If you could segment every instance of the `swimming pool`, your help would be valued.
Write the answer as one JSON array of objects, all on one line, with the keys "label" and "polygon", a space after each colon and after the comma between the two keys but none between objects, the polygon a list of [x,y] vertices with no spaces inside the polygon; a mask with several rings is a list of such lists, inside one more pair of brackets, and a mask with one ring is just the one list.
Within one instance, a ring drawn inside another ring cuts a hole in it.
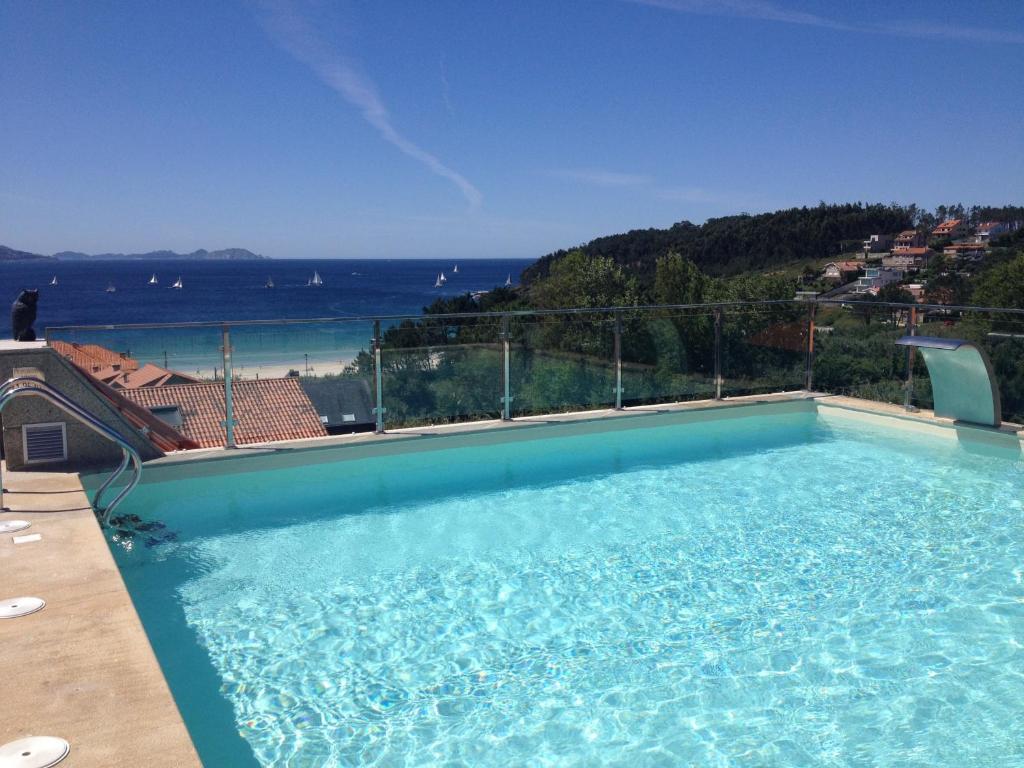
[{"label": "swimming pool", "polygon": [[472,435],[327,454],[311,465],[170,479],[142,484],[121,510],[164,525],[114,549],[122,573],[199,752],[209,766],[474,765],[1007,765],[1024,760],[1024,464],[1016,451],[931,433],[864,422],[810,403],[735,409],[716,417],[681,414],[513,431],[503,437]]}]

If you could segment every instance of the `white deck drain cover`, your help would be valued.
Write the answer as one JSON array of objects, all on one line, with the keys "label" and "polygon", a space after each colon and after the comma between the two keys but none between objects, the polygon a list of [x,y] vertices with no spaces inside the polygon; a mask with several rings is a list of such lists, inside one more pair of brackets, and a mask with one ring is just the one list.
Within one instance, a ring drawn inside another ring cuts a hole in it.
[{"label": "white deck drain cover", "polygon": [[[43,599],[35,597],[19,597],[17,598],[8,598],[0,600],[0,619],[7,618],[15,618],[27,615],[41,610],[46,604]],[[5,768],[5,764],[0,759],[0,768]]]},{"label": "white deck drain cover", "polygon": [[31,524],[27,521],[21,520],[8,520],[6,521],[0,521],[0,534],[11,533],[23,530],[29,528]]},{"label": "white deck drain cover", "polygon": [[0,768],[49,768],[61,762],[70,753],[70,747],[67,741],[61,738],[45,736],[31,736],[0,746]]}]

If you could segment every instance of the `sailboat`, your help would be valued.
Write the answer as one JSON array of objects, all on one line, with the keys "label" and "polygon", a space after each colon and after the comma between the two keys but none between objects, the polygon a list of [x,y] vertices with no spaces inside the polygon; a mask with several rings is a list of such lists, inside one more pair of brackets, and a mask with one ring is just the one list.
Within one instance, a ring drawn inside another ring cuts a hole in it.
[{"label": "sailboat", "polygon": [[452,271],[454,273],[452,274],[457,274],[459,271],[458,265],[456,264],[455,264]]},{"label": "sailboat", "polygon": [[319,271],[314,271],[314,274],[312,278],[309,282],[309,286],[323,286],[323,281],[318,272]]},{"label": "sailboat", "polygon": [[441,284],[444,284],[447,280],[443,272],[441,272],[438,279]]},{"label": "sailboat", "polygon": [[505,283],[504,284],[505,287],[512,287],[513,284],[511,280],[511,275],[509,274],[506,279]]},{"label": "sailboat", "polygon": [[274,288],[275,286],[273,281],[271,277],[268,277],[268,278],[265,284],[265,288]]},{"label": "sailboat", "polygon": [[56,275],[55,274],[50,282],[51,287],[52,286],[57,286],[58,284],[58,279]]},{"label": "sailboat", "polygon": [[153,285],[157,285],[158,281],[157,277],[154,273],[151,277],[148,282],[148,284]]},{"label": "sailboat", "polygon": [[435,280],[434,288],[439,288],[443,285],[441,280],[441,276],[439,275]]},{"label": "sailboat", "polygon": [[175,289],[182,289],[183,287],[183,282],[181,276],[179,276],[177,280],[173,283],[171,287]]},{"label": "sailboat", "polygon": [[116,292],[116,287],[112,284],[114,283],[109,283],[106,289],[105,288],[105,292],[109,293],[113,293]]}]

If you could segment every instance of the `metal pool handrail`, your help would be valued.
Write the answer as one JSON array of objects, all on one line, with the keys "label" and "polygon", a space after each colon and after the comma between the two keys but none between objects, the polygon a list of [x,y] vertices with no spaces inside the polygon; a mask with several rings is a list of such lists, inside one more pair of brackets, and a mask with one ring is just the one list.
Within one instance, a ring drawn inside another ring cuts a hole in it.
[{"label": "metal pool handrail", "polygon": [[[94,495],[92,503],[98,513],[102,524],[107,525],[111,514],[120,503],[138,484],[141,478],[142,468],[141,457],[134,447],[118,432],[105,424],[55,388],[38,378],[30,376],[19,376],[9,379],[0,386],[0,414],[8,403],[16,397],[24,395],[37,395],[62,408],[94,431],[114,442],[122,449],[122,459],[120,465],[99,488]],[[104,509],[100,504],[102,495],[128,467],[130,462],[134,465],[132,476],[128,483]],[[0,507],[2,507],[2,475],[0,475]]]},{"label": "metal pool handrail", "polygon": [[915,308],[920,311],[995,313],[1024,316],[1024,309],[940,304],[910,304],[877,301],[863,302],[856,298],[829,298],[746,300],[700,303],[631,305],[553,309],[525,309],[497,311],[417,314],[393,314],[334,316],[306,318],[281,318],[261,320],[230,320],[49,326],[45,329],[46,341],[50,341],[53,332],[222,328],[324,324],[345,324],[399,321],[403,320],[430,321],[564,316],[606,314],[614,315],[640,312],[697,310],[711,312],[736,308],[769,308],[854,305],[860,303],[869,308]]}]

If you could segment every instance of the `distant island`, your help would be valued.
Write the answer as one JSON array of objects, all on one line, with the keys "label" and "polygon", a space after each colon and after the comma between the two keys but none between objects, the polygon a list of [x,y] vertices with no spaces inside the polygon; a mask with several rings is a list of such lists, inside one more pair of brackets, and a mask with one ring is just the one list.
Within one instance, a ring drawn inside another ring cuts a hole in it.
[{"label": "distant island", "polygon": [[0,261],[16,261],[39,260],[52,260],[52,257],[42,255],[18,250],[2,245],[0,245]]},{"label": "distant island", "polygon": [[54,259],[66,261],[100,260],[260,260],[269,258],[242,248],[229,248],[210,251],[203,249],[199,249],[190,253],[182,254],[168,250],[161,250],[142,253],[129,254],[115,253],[92,254],[70,251],[64,251],[53,254]]},{"label": "distant island", "polygon": [[264,260],[270,258],[242,248],[230,248],[210,251],[203,249],[183,254],[168,250],[163,250],[132,254],[116,253],[90,254],[73,251],[61,251],[50,256],[21,251],[0,245],[0,261],[47,260],[72,261],[101,260],[192,260],[213,261],[236,260]]}]

